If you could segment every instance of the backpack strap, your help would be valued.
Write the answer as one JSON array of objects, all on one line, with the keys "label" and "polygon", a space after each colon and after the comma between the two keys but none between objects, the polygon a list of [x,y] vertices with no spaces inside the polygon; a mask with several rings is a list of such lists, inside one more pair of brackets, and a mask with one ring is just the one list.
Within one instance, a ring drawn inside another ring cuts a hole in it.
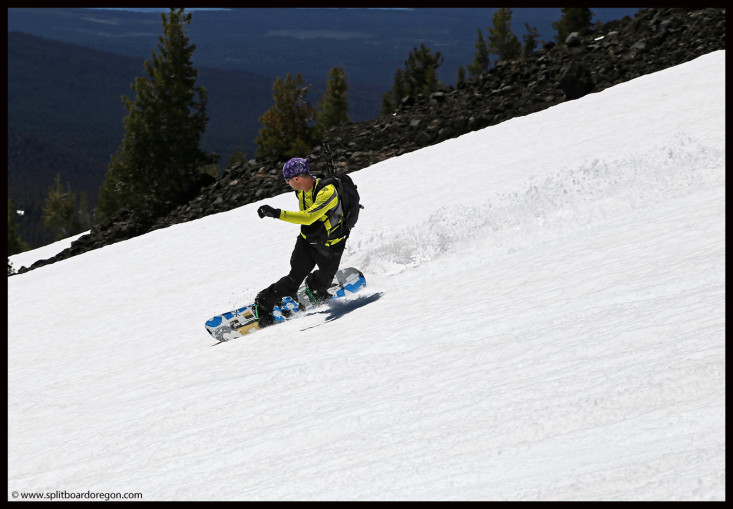
[{"label": "backpack strap", "polygon": [[316,178],[320,179],[316,184],[313,192],[313,196],[314,200],[318,193],[326,186],[333,183],[340,200],[342,193],[341,182],[337,177],[329,175],[330,176],[324,176],[316,175]]}]

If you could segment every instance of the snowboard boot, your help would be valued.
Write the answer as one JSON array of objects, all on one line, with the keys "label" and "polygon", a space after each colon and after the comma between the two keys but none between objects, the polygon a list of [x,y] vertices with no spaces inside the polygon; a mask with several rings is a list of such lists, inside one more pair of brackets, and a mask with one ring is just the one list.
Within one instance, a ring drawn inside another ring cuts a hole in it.
[{"label": "snowboard boot", "polygon": [[265,300],[262,297],[262,292],[255,297],[255,301],[253,307],[253,312],[258,320],[259,327],[264,328],[272,325],[276,322],[272,314],[272,310],[268,311],[261,301]]},{"label": "snowboard boot", "polygon": [[326,291],[312,288],[310,283],[311,277],[310,274],[305,280],[305,286],[306,294],[311,302],[316,306],[318,306],[330,300],[332,296]]}]

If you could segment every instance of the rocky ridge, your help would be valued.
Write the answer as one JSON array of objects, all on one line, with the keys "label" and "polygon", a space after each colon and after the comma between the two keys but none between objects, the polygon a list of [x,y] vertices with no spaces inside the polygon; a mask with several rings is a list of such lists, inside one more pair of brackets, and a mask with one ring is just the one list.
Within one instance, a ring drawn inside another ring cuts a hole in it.
[{"label": "rocky ridge", "polygon": [[[395,114],[366,122],[345,124],[332,128],[327,137],[336,169],[351,172],[390,158],[520,116],[528,115],[568,100],[573,100],[635,78],[686,62],[713,51],[725,49],[726,17],[724,8],[643,8],[633,17],[607,23],[588,33],[571,33],[563,44],[547,43],[530,57],[522,60],[500,61],[489,71],[454,88],[449,86],[430,95],[404,98]],[[29,268],[21,266],[20,273],[161,228],[225,211],[289,191],[281,176],[282,161],[253,159],[228,168],[220,178],[204,182],[198,195],[166,216],[155,220],[145,220],[128,211],[121,211],[117,217],[96,226],[66,249],[52,258],[38,261]],[[308,157],[312,171],[325,170],[325,160],[318,145]]]}]

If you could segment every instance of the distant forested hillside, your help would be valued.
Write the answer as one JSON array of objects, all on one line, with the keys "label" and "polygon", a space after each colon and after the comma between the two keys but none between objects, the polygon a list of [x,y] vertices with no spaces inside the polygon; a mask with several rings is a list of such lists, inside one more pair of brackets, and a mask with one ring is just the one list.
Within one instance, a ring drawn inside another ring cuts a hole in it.
[{"label": "distant forested hillside", "polygon": [[[18,219],[20,235],[34,247],[54,240],[39,227],[41,203],[57,172],[61,174],[62,182],[69,181],[75,193],[86,192],[92,207],[96,202],[97,193],[105,174],[110,156],[118,150],[124,134],[123,119],[127,113],[122,103],[121,96],[135,97],[130,85],[137,76],[145,76],[143,60],[49,40],[12,31],[8,36],[8,178],[9,196],[16,207],[27,212]],[[238,71],[201,69],[198,82],[208,88],[209,98],[207,112],[210,118],[202,143],[204,150],[221,154],[220,168],[239,146],[250,157],[254,157],[254,140],[260,127],[258,119],[272,104],[272,84],[265,78]]]}]

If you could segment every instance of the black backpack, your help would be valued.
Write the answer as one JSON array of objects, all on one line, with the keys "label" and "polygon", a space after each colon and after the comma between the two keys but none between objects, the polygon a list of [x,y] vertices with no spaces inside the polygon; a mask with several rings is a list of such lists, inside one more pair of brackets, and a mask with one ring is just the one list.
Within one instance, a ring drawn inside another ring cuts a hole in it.
[{"label": "black backpack", "polygon": [[334,185],[338,194],[338,197],[341,202],[343,216],[340,234],[347,235],[357,222],[360,210],[364,207],[360,203],[360,198],[356,185],[348,174],[344,173],[335,173],[335,174],[324,176],[319,181],[314,191],[313,196],[315,197],[322,188],[330,184]]},{"label": "black backpack", "polygon": [[356,185],[347,173],[339,172],[335,172],[329,145],[323,140],[322,147],[326,161],[328,171],[328,175],[321,178],[313,195],[314,197],[325,186],[333,183],[341,201],[343,217],[339,234],[343,235],[347,235],[357,222],[360,210],[364,208],[360,203],[360,198]]}]

